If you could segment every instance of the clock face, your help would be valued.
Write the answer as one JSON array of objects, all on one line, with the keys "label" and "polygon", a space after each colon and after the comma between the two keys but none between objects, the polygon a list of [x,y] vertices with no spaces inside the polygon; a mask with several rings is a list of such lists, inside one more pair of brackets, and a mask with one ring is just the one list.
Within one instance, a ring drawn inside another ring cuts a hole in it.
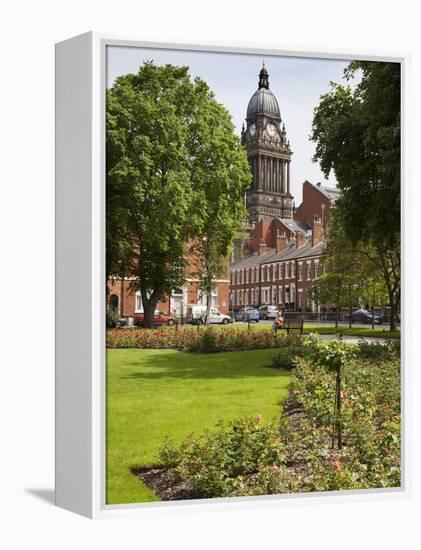
[{"label": "clock face", "polygon": [[256,133],[256,125],[253,123],[250,127],[249,132],[251,136],[254,136]]},{"label": "clock face", "polygon": [[274,124],[270,123],[269,122],[266,126],[266,130],[268,134],[270,137],[274,137],[275,136],[277,132],[276,127]]}]

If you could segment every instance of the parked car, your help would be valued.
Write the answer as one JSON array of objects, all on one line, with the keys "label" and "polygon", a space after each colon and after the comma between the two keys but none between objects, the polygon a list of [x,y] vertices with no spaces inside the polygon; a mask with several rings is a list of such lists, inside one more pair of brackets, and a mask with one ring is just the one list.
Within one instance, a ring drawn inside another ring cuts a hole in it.
[{"label": "parked car", "polygon": [[270,319],[274,319],[276,318],[277,308],[275,305],[263,305],[259,307],[259,318],[265,320]]},{"label": "parked car", "polygon": [[[187,318],[189,323],[197,325],[203,324],[205,319],[206,313],[206,306],[197,304],[193,304],[188,307],[187,314]],[[220,312],[215,307],[211,307],[210,310],[209,323],[216,324],[226,324],[234,322],[231,317]]]},{"label": "parked car", "polygon": [[255,323],[259,322],[259,312],[256,308],[252,307],[242,307],[239,311],[235,313],[235,320],[238,321],[246,321],[255,322]]},{"label": "parked car", "polygon": [[[170,316],[162,314],[158,312],[155,312],[152,319],[152,324],[155,326],[163,326],[161,325],[172,326],[177,324],[177,320]],[[133,324],[136,326],[143,326],[144,320],[144,313],[139,313],[134,315]]]},{"label": "parked car", "polygon": [[352,313],[351,316],[352,322],[357,322],[366,324],[370,323],[370,325],[373,321],[373,317],[374,319],[374,323],[377,324],[381,324],[382,320],[381,316],[375,313],[371,314],[373,313],[364,309],[359,309]]}]

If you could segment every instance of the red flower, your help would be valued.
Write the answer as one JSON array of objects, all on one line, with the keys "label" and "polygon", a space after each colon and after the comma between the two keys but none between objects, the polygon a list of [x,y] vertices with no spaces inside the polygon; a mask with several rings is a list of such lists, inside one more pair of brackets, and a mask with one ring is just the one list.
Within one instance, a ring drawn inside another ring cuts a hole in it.
[{"label": "red flower", "polygon": [[340,393],[340,397],[343,398],[347,398],[348,396],[348,392],[344,391],[341,391]]},{"label": "red flower", "polygon": [[257,420],[255,421],[259,421],[263,418],[261,414],[257,414],[259,415],[256,415],[255,419]]},{"label": "red flower", "polygon": [[331,462],[331,466],[335,469],[340,469],[341,467],[341,462],[338,460],[332,460]]},{"label": "red flower", "polygon": [[271,469],[273,473],[278,473],[280,470],[279,466],[275,465],[273,465]]}]

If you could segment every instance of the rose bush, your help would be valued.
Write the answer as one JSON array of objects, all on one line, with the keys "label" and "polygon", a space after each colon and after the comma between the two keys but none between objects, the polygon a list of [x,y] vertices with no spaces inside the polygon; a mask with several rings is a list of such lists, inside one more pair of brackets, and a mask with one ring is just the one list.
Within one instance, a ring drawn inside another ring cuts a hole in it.
[{"label": "rose bush", "polygon": [[[343,349],[344,344],[328,343],[323,345],[308,339],[304,357],[295,354],[296,368],[292,371],[290,393],[287,405],[287,414],[268,423],[259,415],[237,420],[228,425],[221,423],[215,432],[206,432],[203,437],[191,436],[178,447],[167,441],[161,451],[160,458],[169,476],[175,476],[192,489],[192,493],[196,498],[252,495],[349,489],[396,487],[400,485],[400,371],[399,350],[386,345],[367,354],[377,359],[368,362],[366,348],[351,347],[348,351]],[[341,417],[342,449],[331,449],[331,429],[334,412],[335,381],[334,368],[338,360],[342,361]]]}]

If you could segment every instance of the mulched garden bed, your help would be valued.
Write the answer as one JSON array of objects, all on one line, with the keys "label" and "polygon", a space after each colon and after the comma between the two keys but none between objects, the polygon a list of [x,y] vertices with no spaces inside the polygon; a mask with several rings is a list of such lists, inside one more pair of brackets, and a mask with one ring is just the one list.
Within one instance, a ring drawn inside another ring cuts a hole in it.
[{"label": "mulched garden bed", "polygon": [[138,477],[149,488],[154,491],[157,496],[159,496],[162,501],[187,500],[201,498],[200,495],[195,494],[191,487],[181,480],[168,472],[166,469],[160,466],[151,466],[142,468],[132,469],[132,473]]}]

